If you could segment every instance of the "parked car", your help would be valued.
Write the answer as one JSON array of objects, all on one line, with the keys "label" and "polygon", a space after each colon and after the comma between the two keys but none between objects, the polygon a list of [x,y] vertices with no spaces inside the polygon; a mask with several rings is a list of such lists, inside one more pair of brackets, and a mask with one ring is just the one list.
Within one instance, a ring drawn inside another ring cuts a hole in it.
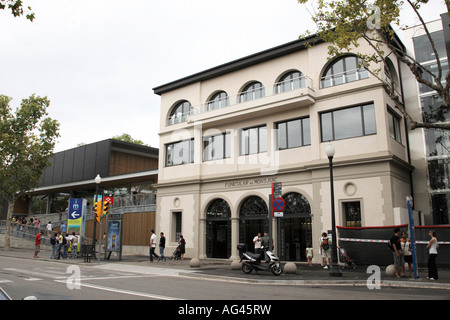
[{"label": "parked car", "polygon": [[[0,286],[0,301],[5,300],[12,300],[12,299]],[[37,300],[37,297],[33,296],[28,296],[26,297],[25,297],[21,300]]]}]

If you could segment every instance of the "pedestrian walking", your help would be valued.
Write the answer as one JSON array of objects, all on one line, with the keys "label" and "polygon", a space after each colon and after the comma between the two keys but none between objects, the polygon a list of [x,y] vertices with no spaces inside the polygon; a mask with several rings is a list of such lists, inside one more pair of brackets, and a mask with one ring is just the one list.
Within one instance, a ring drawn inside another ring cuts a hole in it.
[{"label": "pedestrian walking", "polygon": [[151,230],[150,245],[150,261],[153,262],[153,256],[155,256],[158,260],[159,258],[159,257],[155,252],[157,237],[153,229]]},{"label": "pedestrian walking", "polygon": [[436,263],[436,259],[438,254],[437,250],[439,246],[438,244],[437,237],[436,239],[437,234],[434,230],[430,230],[429,233],[430,238],[431,238],[427,245],[427,249],[429,250],[428,267],[428,279],[433,280],[438,280],[438,273]]},{"label": "pedestrian walking", "polygon": [[[404,277],[405,276],[404,267],[405,263],[402,249],[401,248],[401,244],[400,237],[401,233],[400,228],[399,229],[398,227],[394,229],[394,233],[390,240],[389,244],[393,255],[394,261],[395,276],[398,278]],[[400,275],[399,273],[400,270]]]},{"label": "pedestrian walking", "polygon": [[165,245],[166,239],[163,232],[160,232],[160,239],[159,244],[160,258],[159,256],[158,261],[161,260],[167,261],[165,260],[167,260],[164,254]]},{"label": "pedestrian walking", "polygon": [[43,232],[42,230],[36,235],[35,240],[35,247],[34,258],[39,258],[38,255],[38,254],[40,251],[41,240],[42,238]]}]

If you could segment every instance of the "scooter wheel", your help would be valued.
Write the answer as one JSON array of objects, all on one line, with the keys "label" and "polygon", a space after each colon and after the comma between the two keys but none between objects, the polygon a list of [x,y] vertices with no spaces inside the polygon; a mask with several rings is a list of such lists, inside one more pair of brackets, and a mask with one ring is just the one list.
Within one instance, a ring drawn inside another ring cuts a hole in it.
[{"label": "scooter wheel", "polygon": [[242,265],[242,271],[247,274],[250,274],[252,272],[253,268],[250,266],[244,263]]},{"label": "scooter wheel", "polygon": [[278,264],[273,264],[271,268],[271,272],[275,275],[281,275],[281,274],[283,270],[280,264],[276,263]]}]

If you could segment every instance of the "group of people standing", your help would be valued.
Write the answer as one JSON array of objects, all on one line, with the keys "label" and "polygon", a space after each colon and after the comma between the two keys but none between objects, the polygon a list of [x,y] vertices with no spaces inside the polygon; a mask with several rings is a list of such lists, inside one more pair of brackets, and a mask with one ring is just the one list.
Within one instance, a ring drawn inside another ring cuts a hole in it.
[{"label": "group of people standing", "polygon": [[[390,240],[389,245],[393,254],[394,262],[395,276],[398,278],[405,277],[405,264],[408,264],[410,275],[408,276],[413,277],[413,269],[412,246],[411,239],[408,237],[406,232],[400,230],[400,228],[394,228],[394,234]],[[428,279],[433,280],[438,280],[438,273],[436,263],[438,243],[436,236],[437,235],[434,230],[430,230],[429,233],[430,239],[427,245],[428,253]]]},{"label": "group of people standing", "polygon": [[71,253],[71,258],[75,258],[78,257],[78,252],[79,236],[73,231],[72,234],[59,232],[53,234],[50,239],[50,242],[52,246],[52,250],[51,254],[50,259],[59,259],[61,258],[65,259],[69,257],[69,250]]}]

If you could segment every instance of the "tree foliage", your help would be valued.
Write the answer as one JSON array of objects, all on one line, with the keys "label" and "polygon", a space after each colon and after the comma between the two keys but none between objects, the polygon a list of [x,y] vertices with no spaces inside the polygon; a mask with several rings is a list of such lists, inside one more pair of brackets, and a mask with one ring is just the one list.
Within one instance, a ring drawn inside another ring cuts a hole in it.
[{"label": "tree foliage", "polygon": [[19,0],[0,0],[0,9],[5,10],[5,9],[9,9],[14,17],[18,17],[24,15],[25,13],[26,18],[32,22],[35,18],[35,14],[32,10],[30,6],[24,8],[23,1]]},{"label": "tree foliage", "polygon": [[126,142],[128,142],[141,145],[146,145],[143,141],[132,138],[130,134],[124,133],[123,134],[115,136],[112,137],[112,139],[118,140]]},{"label": "tree foliage", "polygon": [[7,226],[7,236],[5,242],[5,248],[9,248],[9,224],[12,217],[15,201],[21,197],[28,191],[38,186],[42,175],[44,171],[50,164],[49,160],[52,155],[56,140],[59,135],[59,122],[48,117],[47,110],[50,103],[46,97],[41,97],[33,95],[27,99],[23,99],[21,104],[14,114],[10,104],[11,98],[0,94],[0,201],[5,201],[8,203]]},{"label": "tree foliage", "polygon": [[[434,42],[426,25],[419,12],[420,7],[427,4],[429,0],[370,0],[298,0],[302,5],[313,1],[315,6],[313,10],[312,17],[318,29],[317,35],[329,44],[329,56],[336,57],[350,51],[357,54],[361,59],[361,64],[374,76],[381,81],[385,90],[394,102],[396,107],[407,119],[412,129],[420,127],[450,130],[450,124],[447,120],[449,114],[450,98],[449,94],[450,84],[450,71],[444,74],[440,59]],[[398,60],[407,66],[417,81],[435,91],[443,99],[443,104],[424,119],[413,119],[404,106],[401,98],[395,89],[395,84],[388,79],[395,79],[391,74],[387,80],[383,73],[390,71],[385,67],[387,55],[394,55]],[[426,33],[435,57],[437,70],[433,70],[417,61],[411,54],[405,51],[394,31],[393,26],[403,29],[408,27],[402,25],[400,19],[400,9],[402,5],[407,5],[417,17]],[[366,42],[372,51],[357,52],[362,42]],[[450,9],[450,0],[445,0],[448,14]],[[306,35],[311,34],[307,30]]]}]

